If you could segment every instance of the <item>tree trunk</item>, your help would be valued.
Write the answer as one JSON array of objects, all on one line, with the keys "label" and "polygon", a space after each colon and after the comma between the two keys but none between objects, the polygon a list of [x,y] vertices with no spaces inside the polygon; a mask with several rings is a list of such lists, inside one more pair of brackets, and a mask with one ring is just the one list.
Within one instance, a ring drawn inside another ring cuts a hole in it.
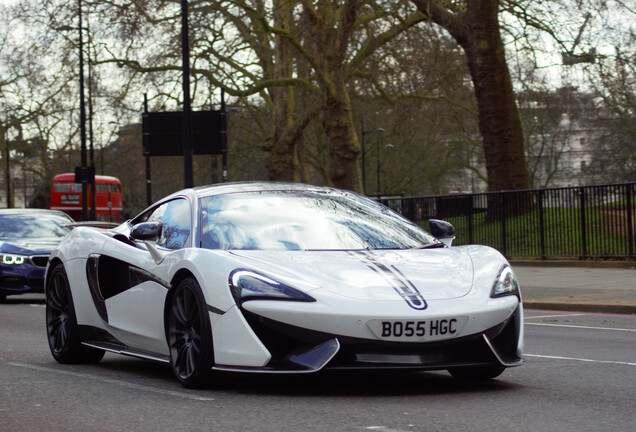
[{"label": "tree trunk", "polygon": [[463,2],[464,12],[448,9],[431,0],[412,0],[419,10],[437,24],[447,30],[465,51],[479,109],[479,126],[485,154],[489,191],[528,189],[529,181],[525,159],[522,127],[512,87],[510,74],[505,58],[505,52],[498,21],[499,0],[470,0]]},{"label": "tree trunk", "polygon": [[284,137],[284,130],[274,127],[273,130],[274,135],[268,139],[263,148],[265,155],[265,165],[269,181],[281,181],[296,182],[300,181],[300,173],[295,142]]},{"label": "tree trunk", "polygon": [[356,133],[352,115],[351,104],[344,80],[341,74],[337,74],[333,81],[333,86],[325,89],[322,113],[322,125],[328,140],[330,167],[330,180],[333,186],[340,188],[363,193],[362,181],[359,160],[361,149]]},{"label": "tree trunk", "polygon": [[500,35],[498,19],[498,2],[493,0],[475,0],[469,2],[466,18],[470,36],[462,45],[466,53],[469,68],[474,85],[479,111],[479,125],[484,147],[489,191],[528,189],[529,179],[525,162],[524,145],[521,121],[514,96],[510,74],[506,61],[503,42]]},{"label": "tree trunk", "polygon": [[[294,125],[294,112],[295,106],[294,89],[291,85],[287,87],[274,87],[269,90],[271,96],[273,117],[271,134],[263,147],[266,157],[265,163],[269,181],[285,181],[296,182],[300,181],[300,172],[295,139],[292,132]],[[280,35],[275,35],[274,59],[267,71],[274,75],[270,78],[284,78],[293,76],[293,58],[291,52],[292,48],[288,39]],[[290,28],[293,19],[292,12],[292,3],[281,0],[275,0],[273,4],[274,26],[286,30]]]},{"label": "tree trunk", "polygon": [[329,157],[329,179],[332,186],[363,193],[363,189],[359,161],[361,150],[354,127],[351,105],[346,84],[345,72],[348,46],[354,27],[360,2],[356,0],[347,0],[341,3],[318,2],[315,8],[308,2],[304,4],[304,20],[307,30],[305,34],[306,46],[313,55],[312,66],[316,72],[318,85],[322,93],[322,109],[321,122],[328,141]]}]

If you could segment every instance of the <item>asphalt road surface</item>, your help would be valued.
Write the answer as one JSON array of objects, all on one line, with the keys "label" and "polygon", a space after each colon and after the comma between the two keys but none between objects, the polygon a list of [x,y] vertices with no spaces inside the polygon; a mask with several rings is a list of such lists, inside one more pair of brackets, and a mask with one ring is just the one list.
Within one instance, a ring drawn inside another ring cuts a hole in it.
[{"label": "asphalt road surface", "polygon": [[0,304],[0,431],[153,431],[442,431],[628,431],[636,429],[636,316],[539,311],[526,311],[526,362],[524,366],[506,371],[500,378],[486,383],[470,384],[457,381],[444,372],[396,374],[327,374],[307,376],[222,375],[214,388],[200,391],[186,390],[180,387],[167,366],[108,353],[100,364],[87,366],[58,365],[51,357],[45,338],[43,296],[9,297],[7,304]]}]

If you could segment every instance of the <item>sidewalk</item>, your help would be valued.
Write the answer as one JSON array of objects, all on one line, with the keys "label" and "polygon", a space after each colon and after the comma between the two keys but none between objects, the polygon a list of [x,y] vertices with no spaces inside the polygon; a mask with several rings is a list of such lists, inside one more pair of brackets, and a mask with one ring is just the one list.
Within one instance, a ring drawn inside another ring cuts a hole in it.
[{"label": "sidewalk", "polygon": [[582,262],[573,263],[549,262],[516,262],[511,262],[520,283],[524,307],[531,309],[539,309],[636,314],[636,263],[604,263]]}]

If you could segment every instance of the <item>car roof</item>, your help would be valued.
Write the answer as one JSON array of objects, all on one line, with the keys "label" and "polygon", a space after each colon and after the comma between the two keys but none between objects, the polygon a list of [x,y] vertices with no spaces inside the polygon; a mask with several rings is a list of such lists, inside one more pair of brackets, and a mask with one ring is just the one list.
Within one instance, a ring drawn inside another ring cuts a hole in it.
[{"label": "car roof", "polygon": [[163,204],[176,198],[187,197],[192,200],[213,196],[236,193],[274,191],[296,191],[300,192],[309,191],[332,194],[348,194],[357,195],[356,193],[349,191],[323,186],[286,182],[252,181],[254,182],[240,182],[222,183],[180,190],[162,198],[154,203],[132,219],[133,222],[140,216]]},{"label": "car roof", "polygon": [[226,183],[197,187],[192,190],[200,197],[231,193],[244,192],[281,191],[310,191],[328,193],[349,192],[343,191],[329,187],[295,183],[279,182],[236,182],[234,183]]}]

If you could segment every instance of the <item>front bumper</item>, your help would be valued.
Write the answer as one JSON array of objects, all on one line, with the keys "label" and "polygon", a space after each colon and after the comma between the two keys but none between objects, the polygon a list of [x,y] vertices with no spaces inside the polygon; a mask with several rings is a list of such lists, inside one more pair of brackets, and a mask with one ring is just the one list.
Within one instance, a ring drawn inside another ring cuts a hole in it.
[{"label": "front bumper", "polygon": [[272,356],[267,364],[261,367],[241,367],[218,365],[214,368],[220,370],[287,373],[311,373],[322,369],[339,370],[367,370],[382,369],[405,370],[434,370],[463,367],[487,366],[499,366],[510,367],[522,364],[521,349],[523,314],[522,307],[519,303],[512,313],[503,321],[482,331],[446,340],[426,342],[396,342],[348,336],[334,333],[312,330],[288,324],[244,310],[242,312],[249,326]]},{"label": "front bumper", "polygon": [[14,266],[0,265],[0,293],[8,295],[30,293],[36,292],[40,293],[44,292],[44,278],[45,268],[39,267],[26,263],[18,267]]}]

